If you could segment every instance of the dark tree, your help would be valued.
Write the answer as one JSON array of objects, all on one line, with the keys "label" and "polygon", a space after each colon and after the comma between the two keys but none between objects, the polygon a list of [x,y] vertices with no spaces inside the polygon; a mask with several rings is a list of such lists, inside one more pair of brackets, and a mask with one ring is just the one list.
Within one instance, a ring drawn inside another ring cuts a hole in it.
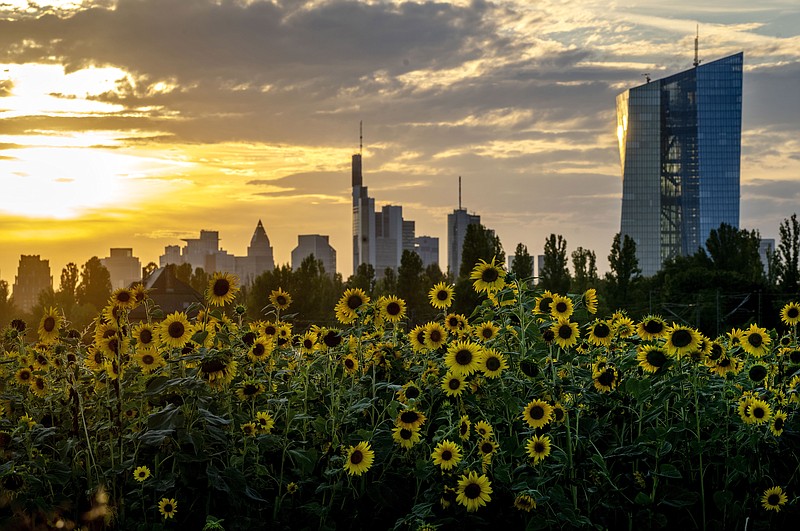
[{"label": "dark tree", "polygon": [[374,294],[377,296],[396,295],[398,287],[398,278],[397,273],[394,268],[388,267],[384,269],[382,278],[375,283]]},{"label": "dark tree", "polygon": [[702,253],[706,253],[715,269],[739,274],[746,282],[761,282],[764,278],[764,268],[759,251],[761,239],[757,231],[748,231],[744,229],[739,230],[730,225],[724,223],[717,229],[711,230],[704,250],[700,249]]},{"label": "dark tree", "polygon": [[59,292],[63,294],[65,298],[68,297],[74,300],[75,298],[79,281],[79,271],[78,266],[74,263],[70,261],[62,270],[60,278],[60,283]]},{"label": "dark tree", "polygon": [[529,253],[527,247],[523,243],[518,243],[515,250],[513,263],[511,266],[510,272],[514,274],[517,279],[522,280],[533,277],[533,266],[534,268],[533,258]]},{"label": "dark tree", "polygon": [[566,251],[567,241],[560,235],[551,234],[545,241],[544,250],[544,256],[542,269],[539,274],[539,287],[560,294],[566,294],[570,287],[571,280],[568,268],[567,249]]},{"label": "dark tree", "polygon": [[461,265],[459,273],[459,278],[469,278],[471,272],[477,263],[481,260],[489,262],[494,258],[496,264],[505,265],[505,254],[499,238],[493,232],[480,224],[469,224],[466,230],[462,250],[462,256]]},{"label": "dark tree", "polygon": [[99,258],[95,256],[89,259],[82,267],[80,276],[81,278],[76,290],[76,295],[77,299],[80,304],[90,304],[98,311],[102,309],[108,302],[111,292],[111,283],[109,271],[102,264]]},{"label": "dark tree", "polygon": [[406,301],[407,309],[407,314],[411,322],[416,324],[421,314],[427,314],[427,292],[430,288],[427,285],[427,280],[422,260],[416,252],[404,250],[398,270],[397,289],[396,295]]},{"label": "dark tree", "polygon": [[150,261],[147,265],[143,267],[142,272],[142,283],[146,283],[149,277],[154,271],[158,269],[158,265],[154,262]]},{"label": "dark tree", "polygon": [[372,295],[375,288],[376,278],[374,267],[371,264],[363,263],[358,266],[355,274],[350,276],[345,284],[349,288],[359,288],[369,295]]},{"label": "dark tree", "polygon": [[800,278],[800,270],[798,269],[800,260],[800,224],[797,219],[797,214],[793,213],[789,219],[784,219],[779,228],[780,242],[777,249],[778,261],[778,285],[783,292],[789,294],[795,294],[798,290],[798,282]]},{"label": "dark tree", "polygon": [[10,297],[10,291],[8,282],[4,280],[0,280],[0,328],[1,328],[8,324],[13,319],[17,317],[16,310]]},{"label": "dark tree", "polygon": [[[209,284],[212,275],[208,273],[202,268],[198,267],[194,271],[191,275],[189,282],[188,282],[190,286],[198,292],[204,294]],[[183,264],[189,266],[191,269],[191,264]]]},{"label": "dark tree", "polygon": [[632,282],[641,276],[641,272],[636,255],[636,245],[634,240],[628,235],[621,237],[620,233],[616,233],[613,239],[611,251],[608,257],[610,270],[605,276],[606,282],[606,296],[611,309],[623,308],[627,307]]},{"label": "dark tree", "polygon": [[583,293],[589,288],[598,286],[598,277],[596,265],[596,256],[594,251],[578,247],[571,255],[574,274],[572,285],[572,291],[575,293]]}]

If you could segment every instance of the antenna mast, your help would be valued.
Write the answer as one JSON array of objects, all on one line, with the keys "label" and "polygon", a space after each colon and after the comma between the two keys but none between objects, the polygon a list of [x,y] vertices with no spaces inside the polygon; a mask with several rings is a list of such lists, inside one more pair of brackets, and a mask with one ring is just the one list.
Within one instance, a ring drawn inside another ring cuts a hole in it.
[{"label": "antenna mast", "polygon": [[697,24],[697,30],[696,37],[694,41],[694,58],[693,65],[695,68],[699,66],[700,62],[698,55],[699,41],[699,24]]},{"label": "antenna mast", "polygon": [[461,176],[459,176],[458,181],[458,190],[459,205],[458,207],[460,211],[462,207],[461,194]]},{"label": "antenna mast", "polygon": [[363,120],[361,120],[359,126],[359,155],[363,155]]}]

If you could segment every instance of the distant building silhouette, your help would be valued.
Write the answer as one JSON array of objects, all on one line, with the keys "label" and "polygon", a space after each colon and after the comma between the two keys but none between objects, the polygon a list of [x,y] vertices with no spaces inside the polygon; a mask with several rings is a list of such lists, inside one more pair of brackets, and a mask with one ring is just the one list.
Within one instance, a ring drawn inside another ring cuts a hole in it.
[{"label": "distant building silhouette", "polygon": [[140,259],[134,256],[132,248],[111,248],[109,257],[99,259],[101,263],[109,272],[113,290],[129,286],[131,284],[141,281],[142,277],[142,269]]},{"label": "distant building silhouette", "polygon": [[403,250],[414,250],[415,225],[413,221],[403,219],[402,206],[394,205],[383,206],[380,212],[376,212],[374,199],[369,197],[367,187],[363,186],[362,163],[361,153],[352,156],[353,239],[353,273],[355,273],[359,265],[363,263],[372,265],[378,278],[382,277],[386,268],[399,268]]},{"label": "distant building silhouette", "polygon": [[422,260],[424,268],[434,264],[439,264],[439,237],[419,236],[414,239],[414,251],[419,255]]},{"label": "distant building silhouette", "polygon": [[737,228],[739,223],[743,53],[739,53],[701,65],[696,56],[694,68],[628,90],[617,96],[617,126],[623,182],[621,234],[631,236],[635,242],[639,266],[646,277],[655,274],[667,259],[692,254],[705,244],[710,232],[725,223]]},{"label": "distant building silhouette", "polygon": [[42,260],[39,255],[21,255],[18,267],[18,271],[13,286],[12,296],[15,304],[19,309],[26,312],[31,311],[38,302],[39,296],[42,292],[53,288],[53,278],[50,273],[49,260]]},{"label": "distant building silhouette", "polygon": [[448,258],[448,268],[454,277],[458,277],[461,265],[461,260],[463,248],[463,244],[468,225],[481,223],[479,214],[469,214],[466,209],[460,207],[447,216]]},{"label": "distant building silhouette", "polygon": [[[148,296],[165,315],[175,312],[186,312],[190,318],[197,316],[199,307],[189,312],[190,305],[204,302],[203,295],[181,280],[177,279],[171,268],[162,267],[155,270],[143,284],[148,291]],[[132,321],[141,321],[147,318],[144,305],[140,305],[132,310],[129,317]]]},{"label": "distant building silhouette", "polygon": [[766,274],[768,273],[769,263],[769,257],[776,252],[775,245],[776,241],[772,238],[761,238],[759,245],[759,254],[761,259],[764,272]]},{"label": "distant building silhouette", "polygon": [[202,268],[206,273],[225,272],[236,274],[243,285],[248,285],[258,276],[263,273],[274,269],[273,249],[261,221],[259,219],[247,251],[247,255],[242,257],[235,256],[220,248],[218,231],[200,230],[200,238],[190,239],[182,239],[187,243],[182,248],[176,245],[166,246],[164,254],[159,257],[160,268],[170,264],[180,265],[189,263],[193,269]]},{"label": "distant building silhouette", "polygon": [[312,254],[317,260],[322,261],[323,266],[327,274],[333,276],[336,274],[336,250],[329,243],[329,235],[322,235],[315,234],[311,235],[298,235],[298,245],[291,253],[291,262],[293,270],[297,270],[305,259]]}]

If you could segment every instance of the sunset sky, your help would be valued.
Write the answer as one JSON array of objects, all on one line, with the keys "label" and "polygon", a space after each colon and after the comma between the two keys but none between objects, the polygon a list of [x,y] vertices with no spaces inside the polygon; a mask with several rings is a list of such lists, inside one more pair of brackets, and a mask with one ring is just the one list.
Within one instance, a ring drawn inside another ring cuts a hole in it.
[{"label": "sunset sky", "polygon": [[350,155],[358,150],[359,120],[364,122],[364,180],[377,204],[402,204],[405,218],[415,220],[417,235],[439,236],[441,257],[445,261],[446,217],[458,204],[457,176],[463,176],[463,204],[496,231],[509,255],[520,241],[540,255],[547,234],[563,234],[570,252],[578,246],[595,250],[601,272],[620,222],[621,184],[615,117],[615,95],[644,81],[644,72],[656,79],[692,67],[694,34],[699,23],[701,59],[707,61],[744,51],[741,226],[775,239],[781,221],[800,209],[800,4],[795,0],[734,1],[470,0],[434,3],[381,0],[118,0],[35,2],[0,0],[0,277],[13,284],[20,253],[49,258],[56,289],[63,264],[108,256],[110,247],[132,247],[144,266],[181,238],[197,237],[200,229],[219,230],[224,250],[243,256],[258,219],[262,219],[279,263],[288,263],[299,234],[329,234],[345,279],[351,272]]}]

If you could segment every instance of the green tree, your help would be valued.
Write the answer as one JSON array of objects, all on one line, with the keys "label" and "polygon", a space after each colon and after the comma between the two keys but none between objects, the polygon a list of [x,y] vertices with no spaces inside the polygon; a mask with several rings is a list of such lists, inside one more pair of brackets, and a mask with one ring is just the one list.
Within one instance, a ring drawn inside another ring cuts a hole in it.
[{"label": "green tree", "polygon": [[198,292],[204,294],[209,284],[212,275],[208,273],[202,268],[198,267],[194,271],[191,275],[189,282],[188,282],[190,286]]},{"label": "green tree", "polygon": [[469,224],[466,230],[462,250],[462,259],[459,273],[459,277],[468,279],[472,270],[480,260],[490,261],[494,258],[496,263],[504,267],[505,261],[505,254],[499,238],[490,230],[481,224]]},{"label": "green tree", "polygon": [[16,318],[16,310],[10,297],[10,291],[8,282],[4,280],[0,280],[0,328],[10,323],[12,319]]},{"label": "green tree", "polygon": [[142,273],[142,283],[146,283],[148,279],[153,272],[158,269],[158,265],[156,263],[151,261],[143,268]]},{"label": "green tree", "polygon": [[764,278],[764,269],[759,250],[761,238],[756,230],[748,231],[744,229],[737,229],[730,225],[724,223],[717,229],[712,229],[706,242],[705,250],[701,249],[700,252],[707,256],[715,269],[732,272],[741,276],[746,282],[761,282]]},{"label": "green tree", "polygon": [[371,296],[375,288],[376,280],[376,276],[374,268],[371,264],[363,263],[358,266],[355,274],[350,276],[347,281],[346,284],[348,288],[360,288],[366,293]]},{"label": "green tree", "polygon": [[529,254],[526,244],[518,243],[515,250],[513,263],[511,267],[510,272],[514,274],[517,279],[522,280],[533,277],[533,266],[534,268],[533,257]]},{"label": "green tree", "polygon": [[545,241],[543,265],[539,275],[539,286],[543,289],[549,290],[555,293],[566,294],[570,287],[571,280],[568,268],[567,249],[567,241],[560,235],[551,234]]},{"label": "green tree", "polygon": [[596,265],[596,256],[594,251],[579,247],[571,253],[571,258],[573,267],[574,275],[572,283],[572,291],[575,293],[582,293],[591,287],[596,287],[598,283],[598,275]]},{"label": "green tree", "polygon": [[427,292],[429,288],[426,281],[425,269],[421,258],[415,251],[404,250],[398,270],[397,289],[397,296],[403,299],[406,303],[406,310],[411,326],[418,324],[422,314],[428,315]]},{"label": "green tree", "polygon": [[102,309],[108,302],[111,292],[111,285],[110,274],[107,269],[103,266],[99,258],[95,256],[89,259],[82,267],[80,275],[81,279],[76,289],[76,295],[77,299],[80,304],[91,304],[97,312]]},{"label": "green tree", "polygon": [[[295,294],[293,294],[294,282],[294,276],[291,268],[288,264],[284,264],[270,271],[266,271],[254,279],[253,283],[246,295],[246,304],[248,316],[254,319],[274,319],[274,315],[269,313],[269,309],[270,303],[269,298],[272,291],[281,288],[285,291],[289,292],[295,300]],[[297,311],[298,306],[293,302],[292,306],[289,311],[293,312]]]},{"label": "green tree", "polygon": [[386,267],[383,273],[383,277],[375,283],[374,294],[376,296],[394,295],[397,293],[398,285],[398,278],[397,273],[394,268]]},{"label": "green tree", "polygon": [[292,272],[292,281],[288,289],[293,299],[292,305],[287,311],[296,315],[293,319],[300,331],[313,324],[334,324],[334,307],[343,291],[343,285],[340,274],[326,274],[322,260],[317,260],[313,254],[304,259],[298,268]]},{"label": "green tree", "polygon": [[636,256],[636,243],[628,234],[621,238],[621,233],[616,233],[613,239],[611,250],[608,256],[610,271],[605,274],[606,286],[606,295],[609,305],[612,309],[623,308],[627,306],[632,283],[641,276],[641,270],[638,266],[638,260]]},{"label": "green tree", "polygon": [[777,249],[778,261],[778,285],[783,292],[789,294],[795,294],[798,290],[798,282],[800,279],[800,271],[799,267],[800,259],[800,224],[797,219],[797,214],[793,213],[789,219],[784,219],[779,228],[779,232],[780,242]]}]

